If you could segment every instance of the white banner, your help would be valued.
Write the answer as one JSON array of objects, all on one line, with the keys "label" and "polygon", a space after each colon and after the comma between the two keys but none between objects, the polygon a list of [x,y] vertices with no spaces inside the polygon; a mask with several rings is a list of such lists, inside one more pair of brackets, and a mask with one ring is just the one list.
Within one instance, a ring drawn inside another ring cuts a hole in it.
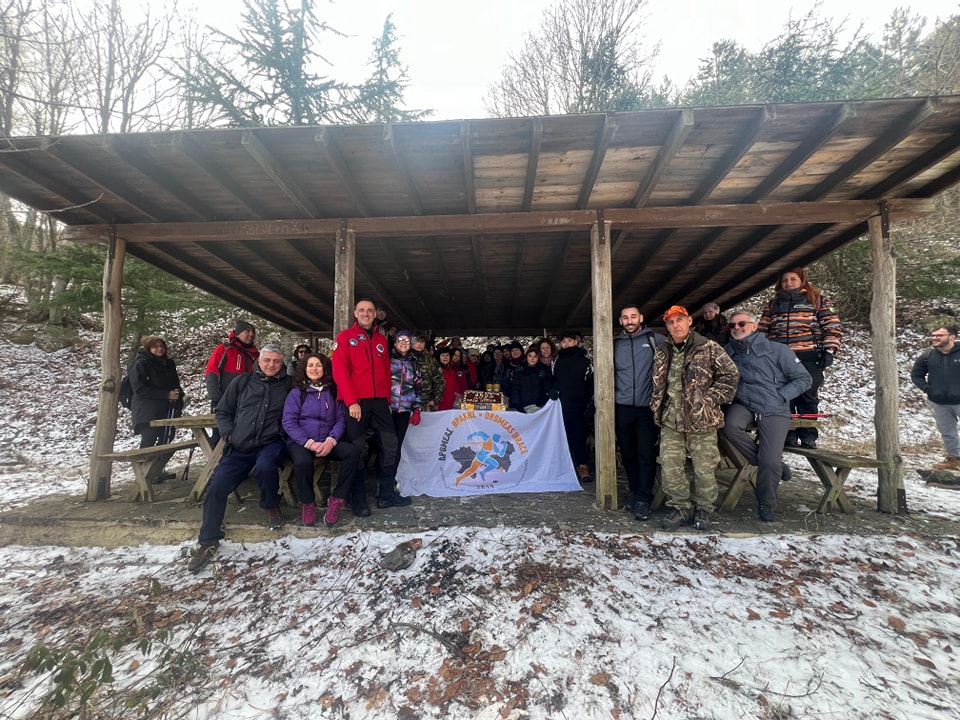
[{"label": "white banner", "polygon": [[420,425],[408,427],[396,477],[403,496],[423,495],[442,497],[506,493],[561,491],[577,491],[581,489],[566,443],[560,402],[552,401],[535,414],[502,411],[458,410],[422,413]]}]

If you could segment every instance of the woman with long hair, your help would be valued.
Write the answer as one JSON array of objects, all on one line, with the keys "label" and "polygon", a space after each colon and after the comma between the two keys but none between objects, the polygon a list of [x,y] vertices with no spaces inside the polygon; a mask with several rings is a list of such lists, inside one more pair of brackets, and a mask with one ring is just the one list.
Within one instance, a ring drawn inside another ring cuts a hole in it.
[{"label": "woman with long hair", "polygon": [[[175,363],[167,354],[167,344],[162,337],[150,335],[143,338],[135,360],[128,372],[132,392],[131,401],[134,429],[141,437],[140,448],[168,444],[172,437],[173,429],[169,427],[152,427],[149,421],[181,416],[183,407],[183,391]],[[154,482],[160,483],[176,476],[161,469],[172,455],[168,454],[161,457],[160,472]]]},{"label": "woman with long hair", "polygon": [[329,500],[323,520],[326,527],[333,527],[338,520],[340,512],[350,494],[359,459],[359,450],[350,442],[341,442],[345,429],[345,406],[338,400],[330,359],[324,354],[312,353],[302,358],[298,364],[292,388],[285,402],[282,424],[288,436],[287,452],[294,464],[294,475],[297,492],[302,504],[302,523],[310,527],[316,523],[316,500],[313,485],[314,466],[316,458],[325,457],[341,462],[337,478],[337,484]]},{"label": "woman with long hair", "polygon": [[[765,334],[770,340],[785,344],[792,349],[813,380],[812,386],[802,394],[790,400],[791,414],[819,414],[819,390],[824,378],[824,370],[833,363],[834,356],[841,347],[842,335],[839,318],[830,300],[814,285],[810,283],[804,268],[793,268],[781,273],[776,288],[776,295],[763,312],[758,325],[758,331]],[[812,449],[817,447],[818,429],[811,427],[790,431],[785,442],[787,446],[799,446]]]}]

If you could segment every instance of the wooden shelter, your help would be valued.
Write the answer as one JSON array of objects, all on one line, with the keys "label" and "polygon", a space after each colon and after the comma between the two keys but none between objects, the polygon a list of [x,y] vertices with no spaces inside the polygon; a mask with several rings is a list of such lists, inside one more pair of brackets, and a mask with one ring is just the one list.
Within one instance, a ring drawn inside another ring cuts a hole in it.
[{"label": "wooden shelter", "polygon": [[[729,307],[772,283],[781,268],[809,263],[865,233],[869,222],[877,252],[889,252],[888,221],[930,213],[935,195],[960,180],[960,96],[867,101],[653,110],[615,114],[353,126],[226,129],[125,135],[5,138],[0,160],[0,190],[66,223],[66,237],[77,242],[106,242],[112,248],[105,274],[104,380],[94,456],[109,449],[115,430],[115,389],[119,382],[119,276],[125,251],[291,331],[330,333],[349,323],[354,296],[371,295],[384,304],[397,323],[445,334],[524,334],[569,327],[591,328],[598,349],[612,342],[616,307],[636,302],[650,319],[677,302],[695,309],[708,300]],[[612,416],[612,359],[596,351],[598,408],[598,503],[609,508],[615,501]],[[110,466],[92,461],[90,498],[102,496]],[[884,297],[892,336],[892,289]],[[890,272],[880,280],[893,288]]]}]

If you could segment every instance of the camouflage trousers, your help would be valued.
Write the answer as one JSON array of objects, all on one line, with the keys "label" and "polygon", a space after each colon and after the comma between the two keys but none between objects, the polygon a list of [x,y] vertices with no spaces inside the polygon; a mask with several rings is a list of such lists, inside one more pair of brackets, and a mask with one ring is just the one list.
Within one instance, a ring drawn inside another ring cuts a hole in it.
[{"label": "camouflage trousers", "polygon": [[[660,442],[661,485],[666,498],[666,506],[682,509],[689,512],[694,507],[713,513],[718,497],[718,490],[715,472],[720,460],[716,430],[684,433],[664,425],[661,429]],[[688,454],[692,462],[694,477],[694,491],[691,499],[691,484],[686,473],[686,462]]]}]

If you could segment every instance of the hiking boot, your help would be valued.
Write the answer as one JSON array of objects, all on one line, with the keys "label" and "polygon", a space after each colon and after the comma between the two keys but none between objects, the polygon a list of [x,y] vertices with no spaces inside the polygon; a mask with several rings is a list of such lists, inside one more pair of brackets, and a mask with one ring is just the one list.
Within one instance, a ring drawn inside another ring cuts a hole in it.
[{"label": "hiking boot", "polygon": [[302,523],[304,526],[313,527],[316,521],[316,503],[304,503],[302,506]]},{"label": "hiking boot", "polygon": [[631,494],[631,495],[624,505],[624,509],[628,512],[635,513],[637,508],[638,503],[642,501],[639,495],[635,494]]},{"label": "hiking boot", "polygon": [[328,501],[327,509],[323,517],[324,524],[329,528],[332,528],[338,521],[340,512],[344,505],[344,500],[331,495]]},{"label": "hiking boot", "polygon": [[781,468],[781,482],[786,482],[792,480],[792,471],[790,467],[786,463],[782,463]]},{"label": "hiking boot", "polygon": [[932,466],[932,470],[937,470],[960,471],[960,457],[957,456],[947,455],[944,461],[937,463]]},{"label": "hiking boot", "polygon": [[801,448],[810,449],[817,449],[817,443],[816,439],[812,438],[802,438],[799,444]]},{"label": "hiking boot", "polygon": [[590,474],[588,466],[584,464],[582,464],[577,467],[577,471],[580,483],[592,483],[593,479]]},{"label": "hiking boot", "polygon": [[784,447],[800,447],[799,439],[797,435],[793,433],[788,433],[785,439],[784,443]]},{"label": "hiking boot", "polygon": [[636,520],[641,521],[645,521],[649,520],[651,514],[649,502],[638,501],[635,506],[634,515]]},{"label": "hiking boot", "polygon": [[274,507],[265,509],[266,523],[267,527],[272,530],[279,530],[284,524],[284,518],[282,512],[279,507]]},{"label": "hiking boot", "polygon": [[209,564],[217,552],[219,543],[214,542],[212,543],[200,543],[192,554],[192,556],[188,564],[188,571],[195,574],[201,570]]},{"label": "hiking boot", "polygon": [[775,513],[773,507],[760,503],[758,506],[758,517],[760,521],[767,523],[772,523],[775,519]]},{"label": "hiking boot", "polygon": [[383,499],[379,498],[377,500],[377,505],[378,509],[384,509],[394,507],[404,507],[412,504],[412,499],[408,497],[405,497],[396,492],[391,496]]},{"label": "hiking boot", "polygon": [[669,514],[661,520],[661,527],[666,530],[675,530],[681,526],[689,523],[690,519],[690,515],[689,511],[678,508],[672,508]]},{"label": "hiking boot", "polygon": [[697,507],[693,519],[693,526],[697,529],[703,531],[709,530],[711,526],[710,515],[708,511],[698,508]]}]

